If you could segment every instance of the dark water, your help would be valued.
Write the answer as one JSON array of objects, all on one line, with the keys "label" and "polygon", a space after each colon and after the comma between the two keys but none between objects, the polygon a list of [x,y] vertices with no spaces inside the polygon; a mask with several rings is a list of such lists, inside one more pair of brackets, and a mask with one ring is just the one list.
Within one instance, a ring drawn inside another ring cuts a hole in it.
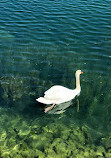
[{"label": "dark water", "polygon": [[[1,157],[27,157],[31,158],[36,157],[42,158],[43,157],[55,158],[76,157],[111,157],[111,84],[111,5],[111,1],[107,0],[81,0],[69,0],[65,1],[51,0],[42,1],[38,0],[26,1],[13,1],[5,0],[0,3],[0,85],[0,151]],[[44,114],[44,105],[38,103],[34,100],[43,95],[44,92],[53,85],[58,84],[71,88],[75,88],[75,71],[80,69],[84,72],[81,76],[81,86],[82,90],[79,98],[79,112],[77,111],[78,107],[78,100],[76,99],[70,103],[61,105],[60,109],[54,109],[48,114]]]}]

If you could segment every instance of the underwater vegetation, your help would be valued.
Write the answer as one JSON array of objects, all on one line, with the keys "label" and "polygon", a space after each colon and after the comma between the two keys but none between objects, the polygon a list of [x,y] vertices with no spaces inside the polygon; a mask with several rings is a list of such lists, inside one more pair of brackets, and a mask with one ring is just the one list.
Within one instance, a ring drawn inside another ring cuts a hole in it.
[{"label": "underwater vegetation", "polygon": [[[16,109],[27,109],[28,107],[27,103],[24,105],[24,101],[29,100],[28,104],[33,105],[36,97],[44,94],[42,93],[53,85],[52,81],[45,78],[46,80],[41,79],[41,75],[40,71],[32,69],[27,75],[23,76],[19,74],[7,75],[1,76],[0,81],[0,90],[1,94],[0,98],[1,102],[0,115],[0,156],[4,158],[23,158],[21,157],[33,158],[37,157],[42,158],[48,157],[49,158],[63,158],[72,157],[83,158],[96,157],[100,158],[104,157],[109,158],[111,157],[111,128],[110,124],[111,120],[111,108],[110,101],[111,103],[110,93],[111,81],[107,82],[108,76],[105,77],[100,75],[99,77],[95,76],[97,78],[96,83],[89,74],[87,77],[87,72],[81,80],[81,84],[82,90],[79,98],[80,106],[80,110],[81,111],[77,112],[75,100],[69,105],[65,105],[67,109],[64,109],[61,104],[60,109],[57,107],[48,113],[47,115],[43,114],[42,118],[39,118],[39,116],[32,116],[30,117],[27,113],[27,118],[25,118],[26,113],[19,114]],[[69,72],[64,72],[62,78],[61,85],[68,85],[68,84],[65,78]],[[55,113],[57,109],[57,113],[59,109],[64,113],[57,116],[51,114]],[[74,77],[71,77],[69,85],[72,89],[72,82],[74,86]],[[45,77],[48,76],[49,71],[47,70]],[[39,105],[37,104],[38,107],[34,109],[35,111],[39,109]],[[9,109],[3,108],[5,107],[12,107]],[[30,68],[30,63],[28,63],[28,68]]]},{"label": "underwater vegetation", "polygon": [[[105,129],[106,131],[104,132],[108,132],[111,131],[111,124],[110,126],[111,118],[111,114],[110,116],[111,110],[111,104],[110,106],[111,99],[110,94],[111,80],[107,79],[109,78],[109,74],[108,76],[102,76],[100,75],[96,81],[95,83],[95,80],[93,80],[86,84],[89,85],[85,87],[85,89],[84,91],[84,85],[83,88],[82,94],[83,93],[82,97],[84,97],[84,100],[82,102],[83,107],[81,107],[83,111],[86,115],[85,120],[91,124],[93,128],[97,128],[96,127],[101,131]],[[96,74],[95,77],[96,78],[97,78]],[[84,110],[83,108],[84,106]],[[102,127],[101,125],[102,123]],[[89,79],[90,81],[90,78]]]},{"label": "underwater vegetation", "polygon": [[[33,71],[31,71],[29,75],[30,75],[29,79],[28,77],[25,78],[24,76],[16,75],[4,76],[0,78],[0,90],[1,94],[0,99],[1,101],[5,102],[5,105],[14,105],[17,101],[21,101],[22,99],[27,98],[27,99],[32,97],[34,99],[35,96],[36,98],[36,95],[41,95],[43,87],[46,87],[47,83],[49,86],[53,84],[49,81],[45,82],[44,80],[39,80],[39,72],[35,70]],[[41,86],[39,89],[38,86],[39,86],[41,85]]]},{"label": "underwater vegetation", "polygon": [[14,76],[16,77],[12,76],[5,76],[0,78],[0,82],[2,93],[2,97],[5,101],[9,102],[11,99],[13,102],[19,99],[21,99],[22,96],[27,94],[28,88],[23,85],[25,81],[21,78],[18,77],[20,76]]},{"label": "underwater vegetation", "polygon": [[103,157],[110,158],[111,156],[111,139],[110,135],[107,137],[102,138],[98,140],[98,145],[96,145],[92,143],[93,141],[91,136],[86,126],[82,125],[84,126],[79,127],[75,125],[71,126],[71,125],[67,126],[63,124],[60,120],[44,126],[41,126],[37,118],[32,122],[28,120],[22,118],[24,117],[17,114],[13,114],[9,116],[7,111],[2,108],[0,108],[0,116],[1,114],[0,123],[0,127],[3,123],[5,125],[0,128],[0,157],[7,158],[23,158],[21,157],[33,158],[37,157],[42,158],[48,157],[49,158],[63,158],[72,157],[82,158],[97,157],[101,158]]},{"label": "underwater vegetation", "polygon": [[[33,158],[37,157],[42,158],[68,158],[66,157],[89,158],[89,157],[96,158],[96,157],[100,158],[104,157],[109,158],[111,157],[111,133],[109,132],[110,128],[109,121],[110,123],[110,114],[109,116],[110,109],[108,110],[110,98],[108,93],[109,89],[105,89],[106,83],[104,83],[102,78],[96,82],[103,82],[102,86],[98,88],[98,91],[90,91],[90,87],[88,87],[82,91],[81,95],[84,99],[82,103],[81,96],[79,102],[83,104],[80,107],[80,112],[78,113],[71,111],[69,120],[73,120],[73,122],[68,122],[65,124],[62,119],[62,117],[58,120],[57,116],[54,122],[48,124],[50,117],[44,116],[42,120],[35,118],[30,118],[26,119],[24,115],[21,115],[16,112],[10,110],[4,109],[2,106],[0,109],[0,156],[4,158],[23,158],[21,157]],[[48,81],[47,82],[39,80],[39,71],[31,71],[30,74],[30,78],[26,83],[26,79],[19,76],[1,77],[0,81],[1,99],[7,102],[7,106],[11,101],[13,103],[18,101],[25,97],[25,98],[30,97],[34,98],[36,95],[40,95],[44,92],[43,88],[51,85],[52,83]],[[83,118],[80,126],[73,124],[76,116],[78,120],[81,115],[83,114],[85,108],[85,118]],[[106,120],[106,127],[107,131],[105,135],[102,133],[105,123]],[[84,97],[84,94],[88,94],[90,92],[95,94],[90,95],[91,98]],[[104,94],[107,98],[102,99],[102,94],[99,92],[103,92],[104,88]],[[85,84],[85,81],[82,81],[84,88]],[[66,116],[60,113],[60,116],[66,117]],[[102,110],[106,110],[107,111],[103,114]],[[43,119],[47,121],[42,124]],[[95,132],[94,129],[96,126],[97,130]],[[96,83],[92,85],[96,87]],[[34,86],[26,86],[28,85],[36,85]],[[110,86],[110,82],[107,84]],[[106,107],[103,107],[105,103]],[[104,126],[101,128],[102,124]],[[101,123],[98,122],[101,121]]]},{"label": "underwater vegetation", "polygon": [[[74,72],[79,67],[75,67],[73,71],[71,68],[71,62],[72,58],[69,58],[70,60],[62,58],[61,61],[63,64],[63,68],[67,63],[67,68],[62,70],[61,69],[61,65],[58,64],[59,57],[47,53],[43,56],[39,55],[36,55],[37,61],[31,63],[31,61],[26,57],[24,52],[31,52],[33,48],[24,47],[24,49],[21,47],[20,49],[12,51],[14,49],[10,48],[7,52],[6,60],[3,59],[1,66],[3,72],[0,77],[0,104],[1,102],[0,111],[0,156],[4,158],[20,158],[24,157],[29,158],[33,158],[37,157],[42,158],[48,157],[49,158],[62,158],[72,157],[83,158],[96,157],[100,158],[104,157],[109,158],[111,157],[111,132],[110,134],[111,128],[111,114],[111,99],[110,94],[111,80],[109,80],[110,74],[106,76],[96,73],[93,79],[91,73],[84,70],[84,76],[81,77],[81,86],[82,90],[79,98],[80,106],[80,110],[81,111],[77,112],[76,105],[76,101],[74,100],[69,104],[65,104],[64,107],[60,106],[53,109],[47,115],[43,114],[43,115],[40,119],[38,115],[32,115],[32,111],[28,111],[28,103],[32,107],[33,111],[39,111],[40,105],[34,99],[44,94],[42,93],[55,84],[59,84],[67,87],[74,88],[75,86],[75,79]],[[7,63],[9,56],[12,61],[14,60],[13,64]],[[56,74],[52,73],[53,61],[55,68]],[[17,52],[20,56],[19,60],[15,55]],[[41,65],[40,61],[44,61],[42,65],[42,70],[40,69]],[[52,115],[56,113],[60,114],[58,116]],[[34,47],[33,52],[37,51]],[[43,60],[45,58],[48,62],[48,63]],[[76,59],[78,63],[80,59]],[[57,78],[55,78],[59,75],[57,73],[61,75]],[[37,106],[33,108],[33,104]],[[61,115],[61,111],[64,112]],[[21,113],[18,111],[21,110]],[[3,107],[10,107],[6,108]]]},{"label": "underwater vegetation", "polygon": [[[34,70],[30,72],[30,77],[26,78],[19,75],[11,76],[4,76],[0,78],[0,90],[1,94],[0,98],[3,104],[1,104],[0,113],[0,156],[4,158],[20,158],[25,157],[32,158],[36,157],[43,158],[47,157],[50,158],[59,158],[75,157],[80,158],[99,157],[99,158],[103,157],[110,158],[111,156],[111,135],[110,130],[111,128],[110,123],[111,119],[110,112],[110,104],[111,100],[109,92],[110,90],[111,84],[110,80],[108,83],[104,82],[104,77],[100,77],[96,82],[90,81],[94,84],[91,84],[86,80],[88,80],[87,75],[82,82],[82,90],[81,94],[79,98],[80,102],[80,112],[78,112],[73,108],[74,100],[71,104],[71,108],[74,110],[69,110],[68,114],[68,108],[64,114],[59,114],[59,119],[53,115],[45,115],[39,120],[37,115],[34,119],[33,116],[26,119],[24,114],[20,114],[10,108],[11,109],[4,109],[3,105],[10,106],[19,106],[18,101],[20,101],[21,107],[25,99],[30,99],[34,100],[38,96],[42,95],[45,87],[45,90],[51,86],[52,86],[52,82],[48,80],[40,80],[40,75],[39,71]],[[53,116],[53,122],[47,123]],[[97,84],[101,86],[96,89]],[[80,125],[76,124],[76,121],[80,123]],[[24,108],[28,108],[26,104]],[[88,86],[86,88],[86,82]],[[93,90],[91,89],[93,85]],[[88,95],[90,92],[90,96]],[[54,111],[55,109],[51,109]],[[65,115],[69,114],[69,116]],[[65,118],[67,117],[67,121]]]},{"label": "underwater vegetation", "polygon": [[[88,1],[79,1],[54,1],[54,3],[48,0],[45,4],[41,1],[12,1],[4,1],[0,3],[0,87],[0,158],[111,158],[111,75],[111,38],[110,34],[111,30],[110,9],[109,1]],[[79,112],[77,112],[77,105],[76,100],[72,100],[71,104],[67,103],[54,108],[47,114],[43,113],[44,106],[35,101],[36,98],[42,96],[45,91],[54,85],[62,85],[71,89],[75,88],[75,70],[80,69],[85,73],[81,78],[81,93],[79,97]]]}]

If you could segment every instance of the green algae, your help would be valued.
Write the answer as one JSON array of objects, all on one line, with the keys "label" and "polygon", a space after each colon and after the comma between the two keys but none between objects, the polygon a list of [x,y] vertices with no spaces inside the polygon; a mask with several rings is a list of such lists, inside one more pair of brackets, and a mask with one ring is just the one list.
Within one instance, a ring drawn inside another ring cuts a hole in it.
[{"label": "green algae", "polygon": [[3,98],[5,100],[7,100],[7,102],[12,100],[13,101],[17,101],[15,100],[21,99],[22,96],[26,94],[27,90],[27,88],[23,86],[24,82],[22,79],[17,76],[15,77],[13,76],[7,77],[3,76],[5,77],[1,77],[0,81],[1,87],[3,91],[2,99]]},{"label": "green algae", "polygon": [[[14,106],[14,103],[19,101],[20,102],[19,107],[20,105],[22,100],[27,98],[27,100],[36,97],[34,96],[38,96],[42,95],[42,87],[46,87],[46,85],[47,85],[51,86],[52,84],[53,83],[49,81],[39,80],[39,72],[37,71],[31,71],[30,73],[30,77],[29,79],[22,77],[19,75],[6,76],[2,76],[0,79],[0,90],[1,94],[0,99],[4,102],[5,105]],[[41,88],[38,89],[37,86],[38,86],[41,85]],[[34,87],[30,85],[32,85],[37,85]]]},{"label": "green algae", "polygon": [[[43,116],[43,118],[38,119],[38,116],[32,117],[27,118],[22,117],[27,114],[19,115],[19,114],[12,117],[10,113],[6,112],[2,109],[0,110],[1,118],[1,124],[0,135],[1,133],[0,142],[0,149],[1,157],[9,157],[13,158],[18,157],[18,158],[27,157],[31,158],[38,157],[59,158],[75,157],[79,158],[100,157],[111,157],[110,143],[111,145],[110,136],[107,136],[107,131],[105,136],[104,134],[104,126],[109,131],[111,128],[109,124],[111,119],[110,112],[111,112],[109,103],[111,102],[110,93],[107,93],[111,90],[105,87],[111,87],[111,82],[107,83],[103,82],[104,78],[100,77],[96,83],[92,81],[93,84],[87,81],[88,77],[87,76],[82,82],[82,89],[80,97],[80,111],[81,112],[77,113],[75,101],[72,102],[71,110],[67,109],[65,113],[59,115],[59,116],[50,115]],[[44,78],[46,80],[40,80],[41,72],[37,70],[29,71],[29,78],[18,75],[9,76],[5,76],[1,77],[0,82],[0,86],[1,94],[0,98],[8,105],[17,102],[15,105],[19,106],[18,109],[22,109],[23,104],[22,99],[31,99],[35,100],[36,97],[43,95],[43,92],[49,88],[53,85],[51,81],[47,79],[47,74],[49,70],[47,70]],[[67,84],[64,73],[62,84],[68,85]],[[71,84],[75,81],[72,79],[69,85],[72,89]],[[98,83],[103,83],[96,89]],[[28,63],[28,68],[30,67],[30,63]],[[56,113],[51,111],[48,113]],[[26,103],[25,108],[28,108]],[[37,108],[33,109],[37,111]],[[57,121],[58,119],[63,121]],[[60,108],[62,109],[63,104]],[[16,110],[12,112],[17,112]],[[79,122],[81,124],[78,126]],[[61,112],[65,112],[64,110]]]},{"label": "green algae", "polygon": [[[0,110],[0,123],[2,128],[0,130],[0,149],[1,157],[5,158],[12,157],[10,158],[19,157],[32,157],[32,158],[36,157],[45,158],[45,157],[52,158],[61,158],[74,157],[81,158],[86,157],[84,158],[95,157],[111,157],[110,143],[111,145],[110,133],[109,136],[106,132],[106,135],[103,134],[100,122],[104,125],[105,124],[107,129],[111,129],[109,124],[110,118],[109,114],[110,110],[109,101],[110,103],[110,97],[107,93],[108,89],[104,92],[106,97],[103,99],[100,93],[105,87],[104,83],[97,92],[92,92],[93,93],[89,98],[84,96],[84,89],[81,95],[84,99],[80,108],[80,113],[77,112],[75,106],[71,106],[72,110],[70,113],[69,118],[65,119],[67,114],[68,108],[66,112],[57,116],[45,114],[40,120],[35,117],[24,118],[23,115],[18,114],[12,115],[13,110],[10,115],[9,111],[2,108]],[[37,95],[40,96],[43,92],[43,87],[50,87],[53,83],[49,81],[39,80],[39,75],[38,71],[32,71],[30,74],[30,80],[27,82],[30,86],[30,83],[34,85],[43,85],[40,87],[33,87],[29,86],[24,87],[26,80],[17,75],[17,76],[6,77],[2,77],[0,80],[2,92],[1,98],[9,104],[9,100],[15,102],[24,98],[28,96],[33,98]],[[86,106],[90,106],[86,108],[85,114],[80,126],[76,123],[82,114],[83,110]],[[87,96],[90,90],[90,87],[86,87],[86,94]],[[103,102],[105,103],[106,107],[104,106]],[[102,78],[101,80],[98,82],[102,82]],[[110,81],[108,85],[110,87]],[[95,96],[93,98],[92,96],[95,94]],[[22,107],[22,102],[20,102]],[[103,115],[103,110],[105,112]],[[37,76],[37,79],[34,78]],[[49,124],[49,120],[51,120]],[[80,103],[81,105],[81,98]],[[97,129],[94,128],[97,127]]]},{"label": "green algae", "polygon": [[[3,119],[4,119],[8,118],[8,122],[5,121],[5,126],[1,128],[0,137],[0,149],[1,157],[6,158],[10,157],[12,158],[17,157],[17,158],[21,157],[35,158],[33,157],[46,158],[44,157],[52,158],[61,157],[59,158],[75,157],[80,158],[78,157],[83,157],[87,158],[92,157],[110,157],[111,153],[110,148],[110,135],[108,138],[100,139],[97,147],[96,144],[92,143],[92,137],[90,134],[89,129],[85,126],[79,127],[75,125],[71,126],[70,125],[66,126],[60,121],[43,126],[40,125],[39,120],[35,119],[34,122],[30,122],[26,120],[23,120],[22,115],[14,115],[11,117],[7,115],[4,116],[0,122],[0,124],[2,123]],[[5,110],[1,109],[2,113],[5,112],[3,111]],[[107,139],[109,142],[105,143]]]},{"label": "green algae", "polygon": [[111,133],[106,137],[104,137],[100,139],[100,144],[104,146],[106,150],[111,149]]}]

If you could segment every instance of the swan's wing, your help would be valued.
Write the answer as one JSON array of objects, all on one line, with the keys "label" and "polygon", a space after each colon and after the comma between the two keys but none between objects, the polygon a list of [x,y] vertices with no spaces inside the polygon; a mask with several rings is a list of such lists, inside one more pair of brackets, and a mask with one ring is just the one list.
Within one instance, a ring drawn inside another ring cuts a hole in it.
[{"label": "swan's wing", "polygon": [[59,101],[61,100],[61,101],[65,99],[67,97],[66,92],[64,93],[65,92],[60,90],[58,91],[53,91],[53,93],[49,93],[44,96],[45,98],[50,100],[54,100],[56,101],[54,102]]},{"label": "swan's wing", "polygon": [[61,86],[58,85],[54,86],[47,90],[44,94],[46,95],[50,94],[49,95],[52,93],[56,93],[55,92],[63,90],[61,91],[64,91],[68,89],[68,88]]},{"label": "swan's wing", "polygon": [[57,101],[61,101],[62,102],[63,101],[64,102],[73,98],[74,97],[74,93],[73,95],[72,90],[69,89],[61,86],[53,86],[53,87],[49,89],[49,90],[45,92],[45,96],[43,96],[47,99],[51,100],[55,100],[57,103]]}]

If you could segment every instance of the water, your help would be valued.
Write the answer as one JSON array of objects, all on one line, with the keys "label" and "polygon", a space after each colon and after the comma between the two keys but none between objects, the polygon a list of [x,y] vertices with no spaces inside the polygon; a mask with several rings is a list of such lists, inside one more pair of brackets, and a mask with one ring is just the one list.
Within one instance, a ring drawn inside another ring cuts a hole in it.
[{"label": "water", "polygon": [[[111,2],[107,0],[98,0],[84,1],[77,0],[59,1],[57,0],[53,1],[47,0],[44,2],[38,0],[28,1],[12,1],[6,0],[0,3],[0,78],[0,146],[0,151],[1,157],[41,157],[85,157],[111,157],[111,131],[111,98],[110,94],[111,80],[110,78],[111,74],[111,20]],[[59,109],[55,108],[49,114],[45,114],[44,111],[45,106],[36,102],[35,99],[43,95],[44,92],[53,85],[58,84],[71,88],[75,88],[75,71],[80,68],[84,73],[81,77],[81,86],[82,90],[79,98],[79,112],[77,111],[78,105],[78,100],[76,99],[69,103],[60,105]]]}]

